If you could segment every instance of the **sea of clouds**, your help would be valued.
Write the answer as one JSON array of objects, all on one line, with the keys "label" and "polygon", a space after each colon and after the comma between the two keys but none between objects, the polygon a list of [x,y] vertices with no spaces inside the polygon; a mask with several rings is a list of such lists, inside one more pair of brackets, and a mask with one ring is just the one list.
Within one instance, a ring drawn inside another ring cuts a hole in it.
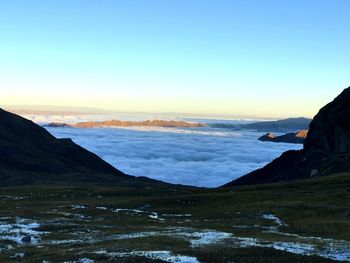
[{"label": "sea of clouds", "polygon": [[90,128],[86,129],[72,128],[46,128],[58,138],[70,138],[79,145],[95,153],[118,169],[128,174],[138,176],[145,176],[170,183],[191,185],[205,187],[217,187],[265,165],[280,155],[284,151],[292,149],[300,149],[301,145],[265,142],[261,142],[257,140],[263,133],[245,130],[239,131],[234,131],[227,129],[216,129],[208,127],[191,129],[149,127],[117,128],[109,128]]}]

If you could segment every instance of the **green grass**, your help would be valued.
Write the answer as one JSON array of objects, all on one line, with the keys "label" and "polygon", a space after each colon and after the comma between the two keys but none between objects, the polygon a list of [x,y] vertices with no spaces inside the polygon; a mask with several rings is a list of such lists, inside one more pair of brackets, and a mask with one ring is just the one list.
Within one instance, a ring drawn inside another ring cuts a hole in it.
[{"label": "green grass", "polygon": [[[105,255],[99,255],[91,252],[102,250],[117,252],[130,251],[153,251],[166,250],[178,254],[196,257],[200,262],[330,262],[331,260],[315,256],[304,256],[262,247],[236,247],[228,241],[201,247],[191,247],[189,240],[175,235],[158,235],[126,239],[108,239],[114,235],[139,232],[164,231],[169,228],[181,228],[203,230],[208,229],[230,233],[240,237],[263,239],[269,241],[300,242],[297,237],[264,232],[260,227],[277,227],[275,223],[262,217],[262,213],[272,213],[288,225],[278,227],[280,232],[296,234],[307,237],[311,236],[350,241],[350,174],[340,174],[327,177],[277,184],[216,189],[143,189],[104,187],[54,186],[50,185],[9,188],[0,188],[0,217],[11,217],[10,221],[18,217],[31,219],[41,223],[40,231],[48,231],[49,234],[41,236],[44,242],[40,247],[31,245],[18,245],[11,241],[0,240],[0,249],[9,244],[14,245],[14,249],[0,251],[0,262],[41,262],[46,259],[56,263],[87,257],[98,262],[105,262],[112,259]],[[92,242],[87,241],[80,244],[48,244],[51,240],[82,239],[92,237],[99,240]],[[125,212],[113,213],[109,210],[95,209],[98,205],[109,209],[122,208],[142,210],[146,213],[135,213]],[[120,262],[161,262],[139,257],[127,257],[113,259]],[[151,212],[157,212],[164,220],[153,219],[149,217]],[[165,214],[191,214],[191,217],[181,216],[161,216]],[[23,251],[25,255],[24,259],[10,257]],[[71,205],[86,205],[86,209],[71,209]],[[13,200],[17,196],[24,196],[22,200]],[[83,220],[78,216],[83,214]],[[238,226],[251,226],[245,228]]]}]

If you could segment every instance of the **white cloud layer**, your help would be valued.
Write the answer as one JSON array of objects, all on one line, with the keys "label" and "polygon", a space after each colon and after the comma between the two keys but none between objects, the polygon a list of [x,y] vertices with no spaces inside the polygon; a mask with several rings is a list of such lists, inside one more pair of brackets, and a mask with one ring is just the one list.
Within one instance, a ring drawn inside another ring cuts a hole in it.
[{"label": "white cloud layer", "polygon": [[59,138],[70,138],[83,147],[95,153],[114,166],[125,173],[137,176],[145,176],[167,182],[172,183],[208,187],[217,187],[265,165],[285,151],[291,149],[300,149],[301,145],[279,143],[261,142],[257,140],[262,133],[247,131],[235,132],[223,129],[217,130],[210,128],[198,128],[194,130],[169,128],[144,128],[140,127],[131,129],[121,128],[94,128],[88,129],[66,128],[48,128],[49,131]]}]

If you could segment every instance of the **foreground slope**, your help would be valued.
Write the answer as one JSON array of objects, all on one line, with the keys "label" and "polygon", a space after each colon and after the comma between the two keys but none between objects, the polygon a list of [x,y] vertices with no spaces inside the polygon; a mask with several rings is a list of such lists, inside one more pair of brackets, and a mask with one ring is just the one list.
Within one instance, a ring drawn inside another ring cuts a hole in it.
[{"label": "foreground slope", "polygon": [[0,262],[169,262],[225,262],[264,263],[279,262],[283,263],[308,262],[321,263],[341,261],[350,261],[350,237],[349,202],[350,173],[277,184],[236,187],[233,192],[231,188],[211,189],[178,189],[174,191],[167,189],[137,189],[95,186],[85,187],[29,186],[0,188]]},{"label": "foreground slope", "polygon": [[350,171],[350,86],[330,103],[321,109],[311,122],[309,132],[304,144],[304,148],[299,151],[288,151],[282,154],[283,155],[261,169],[252,172],[224,186],[268,183],[293,180],[303,178],[327,175],[335,173]]},{"label": "foreground slope", "polygon": [[28,120],[16,115],[0,109],[0,186],[53,182],[68,183],[72,182],[85,183],[83,182],[122,184],[136,184],[149,180],[143,179],[137,179],[131,176],[126,175],[109,164],[94,154],[79,146],[69,139],[58,139],[53,136],[43,128]]}]

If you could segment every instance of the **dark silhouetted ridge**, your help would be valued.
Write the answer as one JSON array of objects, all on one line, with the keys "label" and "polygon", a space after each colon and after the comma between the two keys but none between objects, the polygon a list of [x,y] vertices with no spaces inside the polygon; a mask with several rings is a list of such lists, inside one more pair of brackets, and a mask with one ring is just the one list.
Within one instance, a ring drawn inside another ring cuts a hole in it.
[{"label": "dark silhouetted ridge", "polygon": [[158,183],[157,181],[143,178],[137,178],[126,175],[109,164],[94,154],[79,146],[69,139],[58,139],[53,136],[46,130],[33,122],[19,116],[0,109],[0,178],[1,186],[35,183],[57,182],[62,183],[106,183],[116,185],[130,186],[141,185],[145,183]]},{"label": "dark silhouetted ridge", "polygon": [[321,109],[310,124],[309,132],[305,140],[303,149],[299,151],[287,151],[274,161],[262,168],[252,172],[233,181],[224,186],[231,186],[253,184],[271,183],[312,177],[317,176],[321,176],[350,171],[350,87],[342,92],[338,97]]}]

